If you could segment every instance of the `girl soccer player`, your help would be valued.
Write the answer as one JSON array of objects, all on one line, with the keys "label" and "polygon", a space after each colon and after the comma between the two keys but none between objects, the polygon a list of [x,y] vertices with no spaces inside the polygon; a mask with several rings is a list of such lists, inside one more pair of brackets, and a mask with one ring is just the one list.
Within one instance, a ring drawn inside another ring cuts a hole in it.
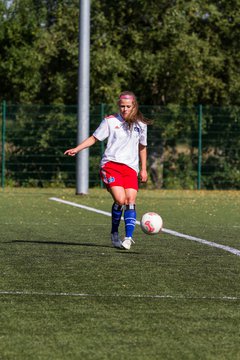
[{"label": "girl soccer player", "polygon": [[[138,172],[142,183],[147,181],[147,125],[149,122],[140,111],[137,100],[133,92],[125,91],[120,94],[118,101],[119,113],[105,117],[91,136],[74,148],[66,150],[64,154],[71,156],[75,156],[80,151],[93,145],[98,141],[102,141],[108,138],[107,145],[101,161],[100,175],[108,190],[112,196],[114,202],[112,206],[112,222],[111,237],[112,245],[117,248],[121,248],[129,250],[134,242],[132,238],[136,222],[136,200],[138,189]],[[118,231],[121,217],[124,210],[125,234],[123,242]],[[139,173],[139,161],[142,167]]]}]

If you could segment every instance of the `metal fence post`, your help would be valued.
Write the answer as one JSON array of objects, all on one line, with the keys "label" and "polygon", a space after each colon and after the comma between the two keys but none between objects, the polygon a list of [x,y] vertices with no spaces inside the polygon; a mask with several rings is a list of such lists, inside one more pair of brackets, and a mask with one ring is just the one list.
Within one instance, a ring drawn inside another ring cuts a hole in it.
[{"label": "metal fence post", "polygon": [[197,189],[200,190],[201,188],[201,177],[202,159],[202,107],[201,103],[198,107],[198,172],[197,185]]},{"label": "metal fence post", "polygon": [[2,104],[2,170],[1,183],[2,189],[4,189],[5,183],[5,141],[6,123],[6,101],[3,101]]},{"label": "metal fence post", "polygon": [[[79,60],[78,83],[78,119],[77,142],[79,144],[89,137],[89,95],[90,89],[89,84],[90,48],[90,0],[79,0],[80,13],[79,14]],[[77,154],[76,169],[77,174],[76,179],[76,194],[87,194],[89,187],[89,148],[87,148]]]}]

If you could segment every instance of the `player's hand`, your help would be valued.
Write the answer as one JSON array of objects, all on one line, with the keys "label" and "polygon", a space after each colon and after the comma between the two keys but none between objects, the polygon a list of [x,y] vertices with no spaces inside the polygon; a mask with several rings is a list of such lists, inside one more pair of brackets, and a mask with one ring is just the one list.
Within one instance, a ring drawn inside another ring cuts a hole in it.
[{"label": "player's hand", "polygon": [[147,171],[145,170],[141,170],[140,173],[140,178],[141,182],[147,182],[148,178]]},{"label": "player's hand", "polygon": [[75,156],[77,153],[76,148],[71,148],[73,149],[69,149],[64,152],[64,155],[73,156]]}]

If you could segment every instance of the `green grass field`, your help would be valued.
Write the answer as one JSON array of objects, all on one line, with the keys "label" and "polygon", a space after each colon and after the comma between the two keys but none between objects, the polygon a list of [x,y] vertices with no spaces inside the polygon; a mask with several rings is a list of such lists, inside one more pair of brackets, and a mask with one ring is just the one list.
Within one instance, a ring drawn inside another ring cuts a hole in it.
[{"label": "green grass field", "polygon": [[[58,190],[6,189],[0,193],[0,228],[1,232],[0,247],[1,260],[0,301],[0,360],[75,359],[91,360],[100,359],[132,360],[171,359],[240,359],[240,256],[215,247],[171,235],[165,232],[155,236],[146,236],[137,225],[135,232],[135,244],[129,252],[112,248],[109,239],[110,217],[49,200],[51,196],[110,212],[112,201],[106,190],[91,189],[88,196],[76,196],[73,189]],[[138,221],[144,212],[155,211],[162,215],[165,228],[240,250],[240,192],[166,191],[152,191],[140,190],[138,197],[137,207]],[[121,229],[123,234],[124,227],[122,222]]]}]

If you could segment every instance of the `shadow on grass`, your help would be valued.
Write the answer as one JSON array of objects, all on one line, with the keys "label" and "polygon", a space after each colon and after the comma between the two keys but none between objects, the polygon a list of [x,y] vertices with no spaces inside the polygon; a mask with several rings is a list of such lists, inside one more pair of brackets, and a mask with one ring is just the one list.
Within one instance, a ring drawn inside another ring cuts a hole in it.
[{"label": "shadow on grass", "polygon": [[113,246],[109,245],[103,245],[94,243],[90,243],[70,242],[49,241],[33,240],[13,240],[8,243],[23,243],[30,244],[28,243],[37,244],[53,245],[57,245],[76,246],[81,246],[96,247],[100,247],[109,248]]},{"label": "shadow on grass", "polygon": [[124,254],[139,254],[138,252],[128,251],[127,251],[123,249],[119,249],[115,248],[110,245],[104,245],[93,243],[89,243],[71,242],[67,242],[51,241],[31,240],[12,240],[7,243],[16,243],[33,244],[50,245],[54,245],[73,246],[94,247],[109,248],[110,248]]}]

